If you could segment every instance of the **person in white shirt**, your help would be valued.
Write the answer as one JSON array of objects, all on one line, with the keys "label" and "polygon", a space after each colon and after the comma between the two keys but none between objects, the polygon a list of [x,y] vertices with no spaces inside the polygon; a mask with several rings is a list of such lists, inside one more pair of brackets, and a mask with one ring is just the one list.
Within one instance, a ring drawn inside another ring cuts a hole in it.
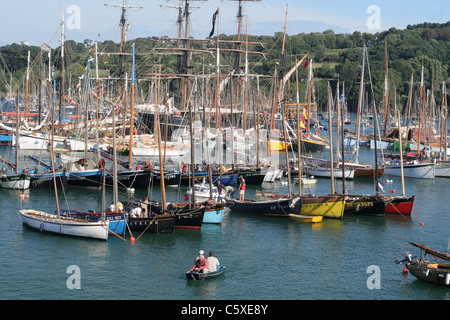
[{"label": "person in white shirt", "polygon": [[217,266],[219,266],[220,265],[219,260],[215,257],[213,252],[211,250],[209,253],[209,257],[207,259],[208,266],[209,270],[209,272],[212,272],[217,270]]}]

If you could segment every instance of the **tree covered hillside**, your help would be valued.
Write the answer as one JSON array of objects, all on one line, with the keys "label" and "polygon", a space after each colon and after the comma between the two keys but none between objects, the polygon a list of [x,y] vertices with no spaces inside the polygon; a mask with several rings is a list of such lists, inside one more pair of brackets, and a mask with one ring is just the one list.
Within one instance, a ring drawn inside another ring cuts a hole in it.
[{"label": "tree covered hillside", "polygon": [[[385,43],[387,47],[388,72],[392,90],[396,90],[398,107],[404,106],[408,96],[411,76],[413,73],[415,87],[419,86],[421,67],[424,66],[424,77],[426,88],[434,90],[436,101],[440,102],[442,82],[450,83],[450,21],[444,24],[428,23],[409,26],[403,30],[393,28],[375,34],[355,32],[351,34],[337,34],[330,30],[306,34],[286,35],[285,58],[285,72],[308,52],[313,61],[313,68],[316,98],[320,105],[325,105],[327,81],[335,85],[337,74],[341,82],[345,82],[345,93],[349,102],[348,107],[352,110],[356,109],[361,69],[363,44],[367,44],[370,67],[370,73],[376,99],[380,100],[383,94],[385,71]],[[156,39],[149,37],[129,40],[124,47],[125,52],[131,53],[132,42],[136,47],[136,67],[137,77],[141,79],[155,73],[161,64],[161,74],[176,74],[180,64],[180,58],[173,54],[159,54],[166,49],[173,53],[178,46],[178,41],[170,38]],[[14,43],[0,48],[0,91],[4,97],[9,94],[10,74],[13,78],[12,92],[23,91],[27,64],[27,53],[31,52],[32,67],[31,78],[31,93],[35,92],[39,77],[40,47],[31,47]],[[251,74],[259,74],[268,76],[261,83],[261,89],[269,96],[272,89],[274,69],[280,65],[283,37],[283,32],[278,32],[271,36],[260,36],[248,35],[248,42],[259,43],[249,46],[249,69]],[[90,57],[95,55],[93,40],[87,39],[82,43],[66,41],[65,79],[66,89],[70,84],[74,89],[78,82],[78,78],[85,74],[87,61]],[[191,41],[189,47],[196,50],[189,58],[189,74],[214,73],[216,62],[213,49],[216,45],[214,41]],[[238,36],[220,34],[220,40],[225,41],[222,48],[230,49],[221,53],[221,74],[230,73],[235,64],[235,55],[232,51]],[[118,77],[119,55],[100,55],[99,62],[99,77]],[[118,53],[120,44],[108,40],[98,43],[98,52]],[[53,48],[52,53],[52,62],[54,66],[54,78],[59,82],[61,61],[59,56],[61,48]],[[308,71],[299,68],[301,98],[304,97],[305,83]],[[131,74],[131,59],[128,54],[124,59],[124,72]],[[43,68],[45,76],[48,69],[47,53],[43,53]],[[241,35],[241,49],[245,49],[245,35]],[[295,97],[295,85],[290,85],[291,97]],[[244,55],[241,55],[240,68],[244,68]],[[147,91],[149,86],[144,86],[139,92]]]}]

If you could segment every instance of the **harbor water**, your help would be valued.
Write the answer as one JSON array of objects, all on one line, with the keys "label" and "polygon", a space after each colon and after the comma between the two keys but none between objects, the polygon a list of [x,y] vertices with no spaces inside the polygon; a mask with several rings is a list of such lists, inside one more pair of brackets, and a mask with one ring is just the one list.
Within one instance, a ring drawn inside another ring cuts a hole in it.
[{"label": "harbor water", "polygon": [[[338,219],[324,219],[319,223],[299,223],[286,218],[258,217],[226,210],[221,225],[203,225],[201,230],[176,229],[172,235],[128,233],[124,239],[114,236],[105,241],[76,238],[43,233],[22,226],[18,213],[22,207],[51,212],[56,210],[55,194],[53,190],[28,189],[28,200],[21,200],[17,190],[1,189],[0,224],[2,229],[0,233],[0,300],[40,299],[54,300],[304,300],[450,300],[450,290],[422,282],[411,275],[402,273],[404,266],[394,261],[403,259],[406,250],[419,257],[419,252],[407,242],[412,241],[446,252],[449,240],[450,211],[447,201],[450,184],[450,179],[438,178],[431,180],[405,178],[406,196],[415,196],[415,204],[410,218],[399,215],[375,217],[353,215]],[[201,249],[207,252],[212,250],[227,270],[222,277],[206,281],[187,280],[185,274]],[[101,210],[102,191],[67,187],[59,196],[61,208],[84,210]],[[256,190],[271,191],[283,193],[288,192],[288,186],[283,180],[256,186],[248,185],[245,197],[252,200]],[[345,181],[349,193],[374,194],[374,182],[370,179],[355,179]],[[322,195],[331,192],[330,179],[320,179],[311,187],[304,187],[304,193]],[[386,194],[395,189],[397,195],[401,194],[401,178],[383,176],[380,180]],[[167,188],[167,201],[181,199],[186,189]],[[360,152],[361,162],[373,163],[373,151],[364,147]],[[148,194],[146,190],[136,190],[132,197],[141,199]],[[160,189],[156,188],[150,193],[153,200],[161,199]],[[108,188],[106,206],[112,201],[112,191]],[[128,194],[121,190],[120,199],[125,202]],[[336,181],[336,190],[340,192],[341,182]],[[294,194],[298,192],[298,185],[293,185]],[[135,236],[136,242],[130,242],[130,236]]]}]

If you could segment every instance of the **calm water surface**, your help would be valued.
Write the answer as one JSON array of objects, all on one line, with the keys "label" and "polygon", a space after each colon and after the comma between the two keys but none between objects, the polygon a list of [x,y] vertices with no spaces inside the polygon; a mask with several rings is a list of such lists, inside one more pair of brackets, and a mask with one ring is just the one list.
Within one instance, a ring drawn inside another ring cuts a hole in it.
[{"label": "calm water surface", "polygon": [[[125,240],[112,236],[106,242],[68,237],[42,233],[23,227],[18,217],[18,210],[22,207],[54,212],[56,205],[53,191],[29,189],[29,201],[20,202],[18,191],[0,189],[0,224],[2,228],[0,235],[0,299],[87,299],[216,300],[309,300],[313,299],[342,300],[383,300],[450,299],[450,290],[422,282],[402,273],[404,266],[393,261],[403,258],[404,252],[410,251],[415,255],[420,255],[407,241],[417,242],[446,252],[449,239],[450,211],[446,200],[450,184],[450,179],[438,178],[434,180],[406,179],[406,195],[417,197],[411,218],[347,216],[341,220],[325,219],[319,224],[301,224],[284,218],[254,217],[242,213],[226,212],[222,225],[204,225],[201,231],[176,229],[173,235],[133,234],[137,239],[134,245],[130,243],[128,233]],[[212,250],[227,269],[225,276],[209,281],[187,281],[184,274],[192,265],[199,249]],[[59,195],[61,206],[73,209],[99,209],[101,204],[101,191],[69,188]],[[373,181],[369,180],[347,181],[348,193],[374,193]],[[249,186],[246,197],[252,199],[256,188],[268,191],[287,192],[287,184],[266,182],[261,187]],[[74,265],[80,267],[81,289],[68,289],[67,282],[72,273],[67,273],[68,267]],[[369,266],[378,266],[381,276],[379,289],[369,289],[366,282],[373,273],[368,271]],[[320,179],[314,187],[304,191],[319,195],[330,193],[330,180]],[[395,188],[397,195],[401,193],[400,177],[388,177],[389,184],[384,176],[381,180],[386,193]],[[168,200],[174,200],[185,192],[168,188]],[[363,161],[373,163],[371,150],[361,149]],[[133,197],[142,198],[147,193],[138,189]],[[151,196],[159,200],[161,190],[155,189]],[[112,196],[109,188],[107,195],[109,204]]]}]

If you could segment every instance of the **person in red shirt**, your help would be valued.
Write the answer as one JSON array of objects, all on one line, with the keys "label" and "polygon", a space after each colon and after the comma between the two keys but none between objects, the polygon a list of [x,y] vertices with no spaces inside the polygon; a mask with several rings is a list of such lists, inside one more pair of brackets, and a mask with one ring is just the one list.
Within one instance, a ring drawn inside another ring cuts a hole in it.
[{"label": "person in red shirt", "polygon": [[199,257],[196,261],[194,265],[189,271],[190,272],[196,271],[197,272],[201,273],[205,273],[209,270],[207,261],[204,256],[205,255],[199,255]]},{"label": "person in red shirt", "polygon": [[246,187],[245,181],[242,175],[239,178],[239,201],[244,201],[244,198]]}]

